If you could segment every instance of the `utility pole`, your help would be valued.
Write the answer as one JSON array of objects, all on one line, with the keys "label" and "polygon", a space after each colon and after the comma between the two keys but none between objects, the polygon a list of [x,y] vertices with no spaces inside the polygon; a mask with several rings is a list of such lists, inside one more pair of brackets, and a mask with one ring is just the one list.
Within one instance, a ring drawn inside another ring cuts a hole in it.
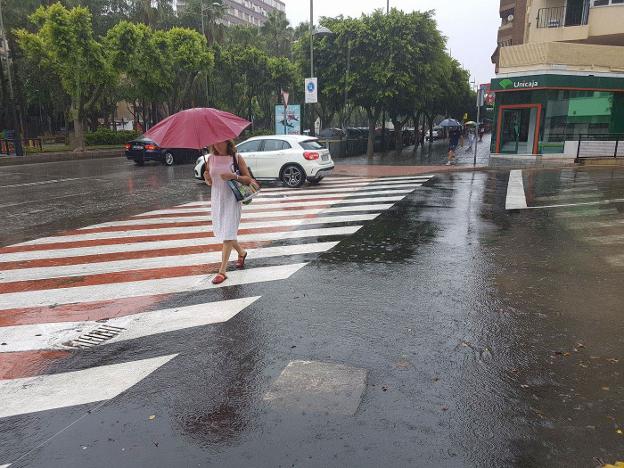
[{"label": "utility pole", "polygon": [[481,86],[478,86],[477,93],[477,119],[475,129],[475,143],[474,154],[473,165],[476,166],[477,159],[478,141],[479,137],[480,115],[481,107],[483,100],[482,94],[483,90]]},{"label": "utility pole", "polygon": [[[382,150],[385,154],[386,146],[386,113],[385,106],[382,113]],[[387,14],[389,14],[390,4],[390,0],[387,0]]]},{"label": "utility pole", "polygon": [[0,0],[0,38],[6,57],[10,104],[14,128],[14,143],[15,151],[17,156],[23,156],[23,150],[19,128],[19,124],[16,107],[14,91],[12,79],[11,61],[10,56],[8,42],[6,38],[2,10],[2,0]]},{"label": "utility pole", "polygon": [[310,67],[311,72],[310,73],[310,78],[314,78],[314,52],[313,48],[314,32],[314,28],[313,5],[313,0],[310,0],[310,21],[309,25],[310,39]]},{"label": "utility pole", "polygon": [[348,86],[350,71],[351,47],[351,40],[348,36],[347,53],[347,58],[345,80],[344,99],[343,122],[343,128],[346,132],[347,117],[346,113],[348,104]]}]

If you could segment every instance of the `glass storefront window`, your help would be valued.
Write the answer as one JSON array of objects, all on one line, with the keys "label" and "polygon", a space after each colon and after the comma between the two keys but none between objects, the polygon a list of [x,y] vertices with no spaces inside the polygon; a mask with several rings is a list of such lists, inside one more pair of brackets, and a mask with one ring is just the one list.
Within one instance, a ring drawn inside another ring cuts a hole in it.
[{"label": "glass storefront window", "polygon": [[612,92],[554,90],[549,92],[545,107],[544,124],[542,136],[542,142],[561,142],[578,138],[579,134],[609,134],[614,97]]},{"label": "glass storefront window", "polygon": [[[511,148],[509,141],[525,141],[518,138],[511,138],[514,127],[511,125],[512,115],[499,115],[499,108],[521,108],[525,105],[534,104],[541,104],[542,108],[541,121],[539,132],[538,153],[564,153],[565,142],[579,139],[579,135],[604,135],[624,132],[624,93],[620,93],[597,91],[577,91],[561,89],[544,89],[546,90],[522,91],[497,94],[497,108],[495,119],[506,118],[508,122],[503,121],[501,129],[501,141],[498,149],[502,152],[511,152],[524,153],[525,148],[519,144]],[[526,121],[530,127],[533,121],[527,117],[519,120]]]}]

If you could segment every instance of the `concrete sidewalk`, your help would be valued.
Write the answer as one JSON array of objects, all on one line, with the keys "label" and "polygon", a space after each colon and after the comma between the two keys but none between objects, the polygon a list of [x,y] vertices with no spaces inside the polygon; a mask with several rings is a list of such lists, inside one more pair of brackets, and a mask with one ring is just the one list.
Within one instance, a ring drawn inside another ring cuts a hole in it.
[{"label": "concrete sidewalk", "polygon": [[53,162],[73,160],[112,158],[123,156],[123,149],[121,146],[115,149],[95,150],[80,152],[73,152],[69,151],[49,153],[40,153],[21,156],[7,155],[0,156],[0,166],[5,166],[31,164]]},{"label": "concrete sidewalk", "polygon": [[416,149],[412,146],[406,148],[400,153],[391,150],[385,153],[376,153],[371,158],[365,155],[352,157],[334,158],[336,164],[335,175],[352,176],[366,176],[377,177],[426,174],[426,173],[459,172],[487,169],[490,155],[490,135],[486,135],[482,142],[478,144],[476,165],[474,165],[474,150],[469,150],[466,146],[458,148],[456,152],[457,166],[445,166],[448,159],[448,140],[440,140]]}]

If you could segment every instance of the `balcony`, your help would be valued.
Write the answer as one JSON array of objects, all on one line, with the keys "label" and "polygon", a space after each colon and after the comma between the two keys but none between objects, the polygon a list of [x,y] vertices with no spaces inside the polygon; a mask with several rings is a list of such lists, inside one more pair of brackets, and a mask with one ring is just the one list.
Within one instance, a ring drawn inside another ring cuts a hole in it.
[{"label": "balcony", "polygon": [[624,73],[624,54],[621,47],[615,46],[560,42],[551,42],[547,43],[532,43],[501,48],[499,52],[499,73],[504,74],[509,73],[544,72],[548,70],[560,72],[571,71],[577,72],[612,73]]},{"label": "balcony", "polygon": [[566,6],[562,6],[547,8],[542,8],[538,10],[537,21],[536,27],[539,29],[548,28],[558,28],[565,27],[584,26],[588,24],[589,10],[589,0],[586,0],[579,4],[569,4]]},{"label": "balcony", "polygon": [[[566,5],[549,6],[550,0],[543,0],[538,4],[545,7],[533,11],[535,22],[530,25],[529,43],[555,42],[579,42],[606,45],[624,45],[624,31],[621,26],[624,22],[624,3],[612,3],[608,0],[568,0]],[[604,4],[600,1],[609,2]]]}]

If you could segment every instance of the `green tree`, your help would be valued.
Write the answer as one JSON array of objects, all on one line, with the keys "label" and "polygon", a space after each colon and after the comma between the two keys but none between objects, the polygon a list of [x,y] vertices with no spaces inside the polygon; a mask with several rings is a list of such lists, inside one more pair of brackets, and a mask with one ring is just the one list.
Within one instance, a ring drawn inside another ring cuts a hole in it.
[{"label": "green tree", "polygon": [[170,114],[191,106],[193,104],[192,93],[205,87],[206,78],[212,71],[214,64],[214,55],[207,47],[205,38],[198,32],[184,28],[173,28],[165,32],[168,44],[170,63],[170,68],[172,72],[171,89],[167,100],[168,110]]},{"label": "green tree", "polygon": [[260,29],[261,34],[265,45],[265,49],[269,55],[281,57],[291,57],[293,37],[294,33],[284,12],[280,11],[274,11],[269,14],[267,19]]},{"label": "green tree", "polygon": [[142,114],[142,122],[154,121],[158,120],[158,103],[162,103],[167,97],[171,90],[173,78],[169,43],[166,33],[162,31],[155,31],[147,25],[122,21],[108,31],[105,42],[112,66],[120,72],[121,77],[118,93],[119,97],[133,104],[137,113]]},{"label": "green tree", "polygon": [[33,34],[23,29],[15,32],[20,46],[28,57],[38,59],[58,77],[64,90],[70,98],[70,115],[74,126],[75,150],[84,150],[84,136],[83,125],[86,113],[99,99],[106,83],[113,79],[112,69],[107,62],[102,46],[94,39],[91,14],[87,8],[79,7],[68,9],[58,3],[46,7],[39,7],[30,17],[37,30]]}]

